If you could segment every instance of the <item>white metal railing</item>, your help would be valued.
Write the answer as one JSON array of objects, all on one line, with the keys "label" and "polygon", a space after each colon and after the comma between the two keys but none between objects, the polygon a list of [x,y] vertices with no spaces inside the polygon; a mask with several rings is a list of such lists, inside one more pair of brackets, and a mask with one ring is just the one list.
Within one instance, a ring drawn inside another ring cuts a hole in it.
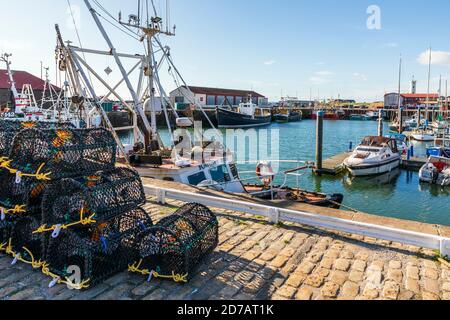
[{"label": "white metal railing", "polygon": [[331,217],[305,212],[269,206],[215,196],[211,196],[170,189],[156,187],[148,185],[144,185],[147,194],[155,196],[160,204],[165,204],[166,199],[176,200],[186,202],[196,202],[208,206],[266,217],[272,223],[277,223],[283,221],[297,223],[314,227],[318,227],[385,240],[397,242],[401,243],[440,251],[445,256],[450,256],[450,238],[400,229]]}]

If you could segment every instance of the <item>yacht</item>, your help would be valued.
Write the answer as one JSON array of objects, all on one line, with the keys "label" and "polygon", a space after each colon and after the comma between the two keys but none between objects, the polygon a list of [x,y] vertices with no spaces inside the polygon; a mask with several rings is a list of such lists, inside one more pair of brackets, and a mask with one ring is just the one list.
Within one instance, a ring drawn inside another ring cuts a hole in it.
[{"label": "yacht", "polygon": [[369,136],[371,137],[365,137],[360,145],[354,150],[353,154],[344,161],[344,165],[349,171],[352,176],[366,176],[377,175],[389,172],[399,167],[401,160],[401,156],[399,153],[396,140],[391,138]]},{"label": "yacht", "polygon": [[238,108],[234,110],[230,107],[218,107],[216,110],[216,115],[219,128],[248,128],[252,127],[265,126],[270,124],[272,120],[271,110],[267,108],[260,107],[250,101],[252,100],[249,98],[249,102],[241,103]]}]

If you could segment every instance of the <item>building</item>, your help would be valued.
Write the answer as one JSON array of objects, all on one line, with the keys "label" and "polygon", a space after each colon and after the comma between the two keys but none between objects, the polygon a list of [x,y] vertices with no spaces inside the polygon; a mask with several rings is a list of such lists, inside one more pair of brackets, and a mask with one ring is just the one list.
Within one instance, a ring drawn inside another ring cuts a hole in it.
[{"label": "building", "polygon": [[252,103],[262,106],[268,105],[268,99],[259,93],[252,91],[228,89],[215,88],[199,87],[189,86],[189,91],[186,86],[181,86],[170,93],[170,98],[172,103],[181,104],[191,104],[195,101],[206,109],[210,108],[215,108],[224,104],[229,105],[236,106],[243,102],[248,102],[251,96]]},{"label": "building", "polygon": [[[400,102],[401,106],[408,108],[425,108],[427,104],[427,100],[429,106],[434,106],[438,104],[439,94],[435,93],[425,94],[409,93],[407,94],[401,94],[400,98]],[[398,108],[398,93],[389,93],[385,95],[384,102],[386,108]]]},{"label": "building", "polygon": [[[23,71],[13,71],[13,75],[17,90],[20,93],[22,89],[23,85],[27,84],[31,85],[37,102],[39,103],[42,99],[45,81],[27,72]],[[11,89],[11,84],[8,77],[7,70],[0,69],[0,107],[2,107],[9,104],[9,105],[13,106],[14,102],[14,98]],[[53,87],[56,91],[60,91],[60,89],[54,86]]]}]

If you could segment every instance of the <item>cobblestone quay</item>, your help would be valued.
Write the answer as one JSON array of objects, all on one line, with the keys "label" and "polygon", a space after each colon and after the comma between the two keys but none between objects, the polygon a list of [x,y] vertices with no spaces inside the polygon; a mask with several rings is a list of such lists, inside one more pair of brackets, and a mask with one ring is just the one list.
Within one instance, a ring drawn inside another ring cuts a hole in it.
[{"label": "cobblestone quay", "polygon": [[[441,299],[450,300],[450,270],[448,266],[434,260],[434,251],[354,235],[339,233],[292,224],[269,225],[264,219],[240,213],[215,209],[220,221],[220,245],[200,267],[191,281],[184,285],[158,279],[149,283],[141,276],[124,272],[91,289],[82,292],[71,290],[61,284],[48,289],[50,280],[27,265],[19,263],[11,267],[12,257],[0,255],[0,299],[6,300],[39,299],[65,300],[70,299],[136,299],[140,300],[173,299],[197,300],[202,299],[250,300],[283,299],[312,300],[323,299],[341,299],[436,300]],[[158,205],[153,198],[149,198],[146,208],[156,221],[174,212],[182,203],[170,200],[165,206]]]}]

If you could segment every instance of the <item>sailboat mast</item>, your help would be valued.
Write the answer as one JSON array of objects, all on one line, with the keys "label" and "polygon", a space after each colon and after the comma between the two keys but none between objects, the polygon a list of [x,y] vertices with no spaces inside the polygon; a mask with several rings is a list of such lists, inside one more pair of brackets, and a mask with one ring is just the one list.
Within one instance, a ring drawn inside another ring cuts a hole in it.
[{"label": "sailboat mast", "polygon": [[430,90],[431,72],[431,67],[432,49],[430,45],[429,53],[429,57],[428,74],[428,85],[427,90],[426,109],[426,124],[429,119],[429,100]]},{"label": "sailboat mast", "polygon": [[399,128],[398,128],[400,135],[403,131],[403,118],[401,102],[401,84],[402,66],[402,56],[400,56],[399,67],[398,95],[398,110]]}]

